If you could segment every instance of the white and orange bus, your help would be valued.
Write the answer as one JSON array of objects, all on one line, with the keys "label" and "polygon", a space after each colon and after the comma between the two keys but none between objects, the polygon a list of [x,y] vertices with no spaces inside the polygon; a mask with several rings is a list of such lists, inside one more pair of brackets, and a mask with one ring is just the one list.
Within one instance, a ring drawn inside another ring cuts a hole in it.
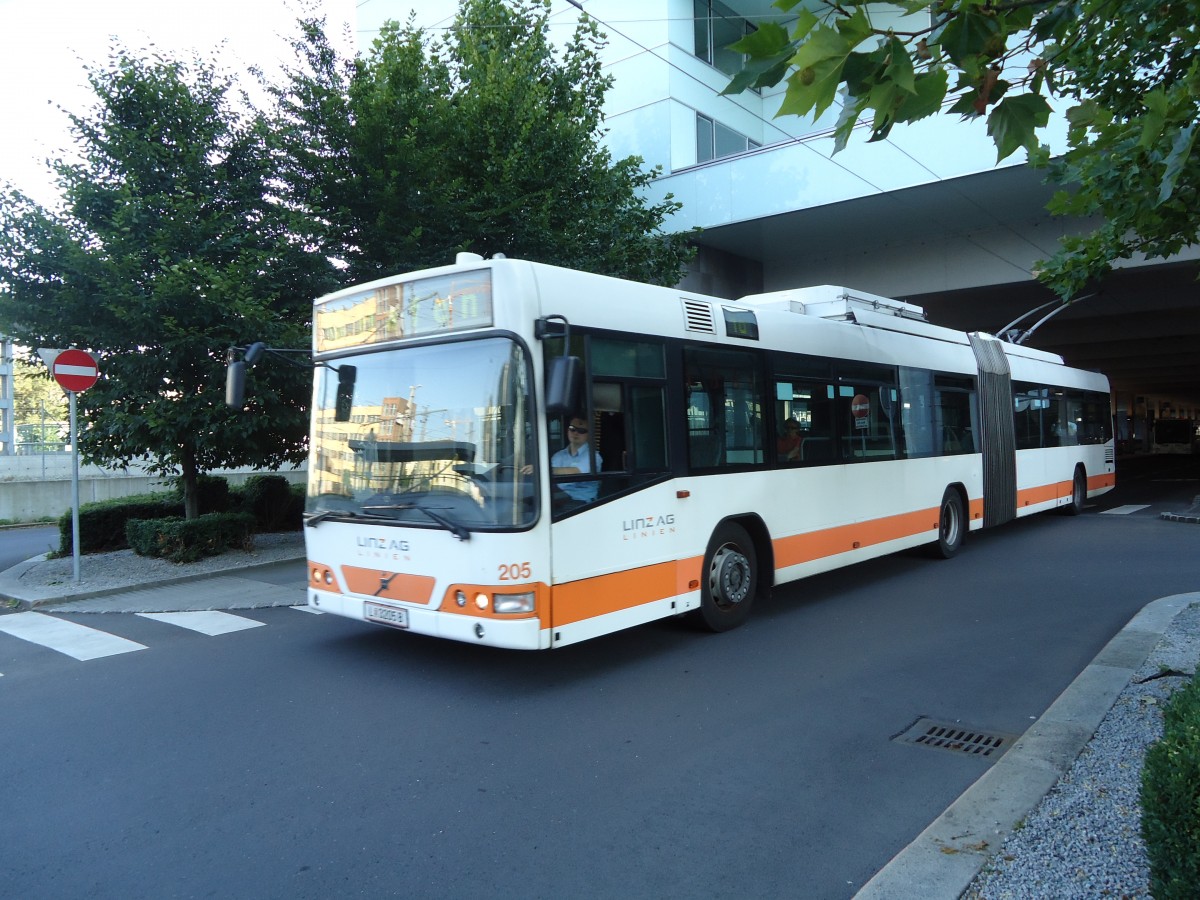
[{"label": "white and orange bus", "polygon": [[[1108,383],[1102,375],[1065,367],[1060,356],[931,325],[916,306],[836,287],[819,287],[726,300],[527,262],[461,254],[455,265],[379,280],[319,298],[314,313],[315,380],[305,529],[309,567],[308,604],[315,609],[428,635],[505,648],[551,649],[672,615],[690,614],[713,631],[736,627],[773,585],[924,544],[937,556],[954,556],[968,532],[1048,509],[1078,514],[1086,499],[1114,487],[1114,447]],[[579,456],[551,460],[572,439]]]}]

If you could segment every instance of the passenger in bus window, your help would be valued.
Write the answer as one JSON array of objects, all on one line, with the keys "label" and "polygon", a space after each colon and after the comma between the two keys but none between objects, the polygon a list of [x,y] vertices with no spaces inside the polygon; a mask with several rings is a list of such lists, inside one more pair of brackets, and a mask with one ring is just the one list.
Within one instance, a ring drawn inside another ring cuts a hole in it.
[{"label": "passenger in bus window", "polygon": [[[585,420],[579,416],[573,416],[570,420],[567,430],[568,445],[551,456],[551,474],[558,476],[583,474],[593,472],[592,461],[594,456],[597,470],[601,465],[602,461],[599,453],[592,453],[588,442],[589,428]],[[598,493],[599,485],[598,481],[568,481],[558,485],[564,493],[574,500],[585,503],[595,500]]]},{"label": "passenger in bus window", "polygon": [[785,421],[783,432],[777,440],[777,449],[778,459],[791,461],[800,459],[801,439],[798,422],[792,418]]}]

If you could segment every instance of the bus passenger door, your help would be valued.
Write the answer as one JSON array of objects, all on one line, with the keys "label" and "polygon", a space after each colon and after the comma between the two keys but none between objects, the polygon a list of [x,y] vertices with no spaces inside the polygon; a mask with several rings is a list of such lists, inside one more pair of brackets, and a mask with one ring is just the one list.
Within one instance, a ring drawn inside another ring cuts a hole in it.
[{"label": "bus passenger door", "polygon": [[[569,507],[551,505],[553,528],[551,551],[553,581],[552,618],[556,646],[649,620],[656,601],[676,594],[675,492],[670,480],[667,428],[665,351],[661,341],[628,340],[586,335],[586,391],[581,403],[597,465],[593,474],[599,488],[593,501]],[[561,425],[551,420],[549,433],[561,432]]]}]

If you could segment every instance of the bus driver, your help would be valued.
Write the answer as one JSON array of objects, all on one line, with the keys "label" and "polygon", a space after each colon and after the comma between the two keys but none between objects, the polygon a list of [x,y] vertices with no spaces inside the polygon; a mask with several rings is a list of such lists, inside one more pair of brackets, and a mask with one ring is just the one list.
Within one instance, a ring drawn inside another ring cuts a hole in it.
[{"label": "bus driver", "polygon": [[[589,429],[585,420],[578,416],[572,416],[567,429],[568,444],[551,457],[551,471],[554,476],[574,475],[592,472],[592,455],[588,443]],[[600,484],[596,481],[583,481],[581,482],[564,482],[558,485],[568,496],[580,503],[586,503],[595,500]],[[594,453],[597,469],[601,464],[600,453]]]}]

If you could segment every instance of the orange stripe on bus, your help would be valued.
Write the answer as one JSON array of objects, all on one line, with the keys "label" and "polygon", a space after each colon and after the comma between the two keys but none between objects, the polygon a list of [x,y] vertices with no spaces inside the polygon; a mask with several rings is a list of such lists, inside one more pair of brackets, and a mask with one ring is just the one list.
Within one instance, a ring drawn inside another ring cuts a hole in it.
[{"label": "orange stripe on bus", "polygon": [[1089,476],[1087,480],[1089,490],[1115,487],[1115,474],[1112,473],[1095,476]]},{"label": "orange stripe on bus", "polygon": [[939,511],[937,507],[928,509],[778,539],[774,543],[777,568],[783,568],[937,529],[939,525]]},{"label": "orange stripe on bus", "polygon": [[579,580],[553,587],[552,605],[554,624],[560,626],[674,596],[681,592],[678,573],[682,566],[673,561]]},{"label": "orange stripe on bus", "polygon": [[1017,506],[1022,507],[1052,501],[1065,496],[1070,496],[1072,488],[1072,483],[1068,481],[1019,490],[1017,497]]},{"label": "orange stripe on bus", "polygon": [[[553,587],[552,611],[555,625],[564,625],[698,590],[703,572],[703,556],[662,563],[627,571],[583,579]],[[776,539],[773,543],[776,570],[919,534],[935,531],[939,528],[939,507],[932,508]],[[1072,483],[1067,481],[1018,491],[1018,507],[1070,496]],[[1110,474],[1088,478],[1089,489],[1114,486],[1116,477]],[[980,498],[969,501],[970,520],[982,519],[985,502]]]}]

